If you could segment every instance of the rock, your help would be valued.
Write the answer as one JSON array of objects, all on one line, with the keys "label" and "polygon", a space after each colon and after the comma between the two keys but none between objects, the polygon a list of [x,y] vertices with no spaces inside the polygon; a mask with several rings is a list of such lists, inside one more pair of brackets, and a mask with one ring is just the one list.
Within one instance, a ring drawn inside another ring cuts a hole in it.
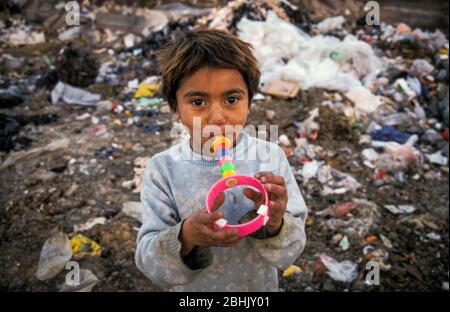
[{"label": "rock", "polygon": [[276,113],[274,112],[276,111],[270,110],[266,110],[265,115],[266,113],[266,118],[269,120],[273,120],[273,117],[274,119]]}]

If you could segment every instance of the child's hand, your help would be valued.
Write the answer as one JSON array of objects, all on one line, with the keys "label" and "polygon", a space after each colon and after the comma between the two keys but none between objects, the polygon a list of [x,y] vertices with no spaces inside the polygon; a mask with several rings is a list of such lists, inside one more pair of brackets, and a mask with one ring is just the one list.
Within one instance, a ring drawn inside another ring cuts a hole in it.
[{"label": "child's hand", "polygon": [[240,239],[237,229],[215,229],[213,224],[217,220],[224,217],[223,211],[216,211],[223,203],[225,197],[223,193],[216,199],[212,208],[213,213],[208,214],[206,208],[193,214],[185,220],[181,230],[180,238],[182,243],[181,255],[185,256],[189,254],[195,246],[214,246],[229,247],[239,243]]},{"label": "child's hand", "polygon": [[[268,222],[265,226],[271,237],[277,234],[281,228],[284,214],[285,213],[288,200],[287,190],[285,186],[285,182],[283,176],[276,176],[271,172],[258,172],[255,176],[265,187],[269,195],[269,208],[270,213]],[[256,210],[263,202],[262,194],[250,188],[246,188],[244,191],[244,195],[256,203]]]}]

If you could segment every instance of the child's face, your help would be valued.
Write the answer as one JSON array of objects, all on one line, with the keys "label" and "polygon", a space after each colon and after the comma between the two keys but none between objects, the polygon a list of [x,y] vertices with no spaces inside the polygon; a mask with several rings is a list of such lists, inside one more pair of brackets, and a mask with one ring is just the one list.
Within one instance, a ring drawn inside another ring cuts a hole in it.
[{"label": "child's face", "polygon": [[[206,126],[211,125],[220,127],[221,134],[225,134],[225,125],[234,126],[245,126],[249,110],[248,93],[248,88],[240,72],[236,70],[219,68],[203,67],[184,79],[181,83],[176,93],[178,108],[177,112],[183,124],[188,127],[192,138],[199,133],[204,133],[201,137],[201,146],[213,136],[213,133],[202,132]],[[194,134],[194,117],[198,117],[201,122],[200,127],[202,129],[197,129],[197,124]],[[230,139],[233,139],[233,145],[239,133],[235,133]]]}]

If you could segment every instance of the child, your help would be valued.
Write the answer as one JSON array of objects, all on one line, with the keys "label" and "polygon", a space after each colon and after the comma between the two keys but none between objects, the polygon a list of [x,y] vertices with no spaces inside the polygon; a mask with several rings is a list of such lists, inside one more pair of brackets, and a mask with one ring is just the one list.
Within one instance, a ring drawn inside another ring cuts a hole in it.
[{"label": "child", "polygon": [[[238,222],[242,213],[260,205],[261,193],[249,189],[231,188],[216,201],[213,214],[209,215],[205,208],[205,197],[210,187],[221,177],[217,159],[205,146],[213,140],[210,134],[199,136],[208,126],[214,126],[223,134],[227,133],[226,126],[244,127],[246,123],[252,97],[257,91],[260,74],[257,62],[251,51],[251,45],[224,31],[214,30],[195,30],[187,33],[175,42],[167,45],[157,53],[162,73],[162,91],[173,112],[190,132],[190,136],[180,143],[152,157],[149,162],[144,173],[141,200],[144,207],[143,223],[137,238],[136,262],[139,269],[154,282],[175,291],[278,291],[277,269],[285,269],[295,261],[304,249],[306,239],[304,227],[307,210],[284,152],[275,144],[252,137],[244,131],[236,131],[229,137],[233,145],[231,152],[237,173],[255,176],[265,187],[269,195],[270,218],[266,225],[254,235],[240,238],[236,229],[218,229],[213,226],[214,221],[224,217],[229,224]],[[269,155],[263,159],[260,154],[263,150]]]}]

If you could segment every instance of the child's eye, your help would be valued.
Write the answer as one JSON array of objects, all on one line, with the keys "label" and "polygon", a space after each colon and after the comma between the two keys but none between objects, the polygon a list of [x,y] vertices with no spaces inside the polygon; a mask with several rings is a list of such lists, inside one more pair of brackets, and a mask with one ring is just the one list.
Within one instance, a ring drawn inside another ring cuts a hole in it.
[{"label": "child's eye", "polygon": [[204,103],[205,103],[203,99],[197,99],[195,100],[194,100],[191,102],[193,105],[198,107],[204,105]]},{"label": "child's eye", "polygon": [[228,97],[227,100],[227,104],[234,104],[238,102],[239,100],[239,98],[234,96],[230,96],[232,97]]}]

